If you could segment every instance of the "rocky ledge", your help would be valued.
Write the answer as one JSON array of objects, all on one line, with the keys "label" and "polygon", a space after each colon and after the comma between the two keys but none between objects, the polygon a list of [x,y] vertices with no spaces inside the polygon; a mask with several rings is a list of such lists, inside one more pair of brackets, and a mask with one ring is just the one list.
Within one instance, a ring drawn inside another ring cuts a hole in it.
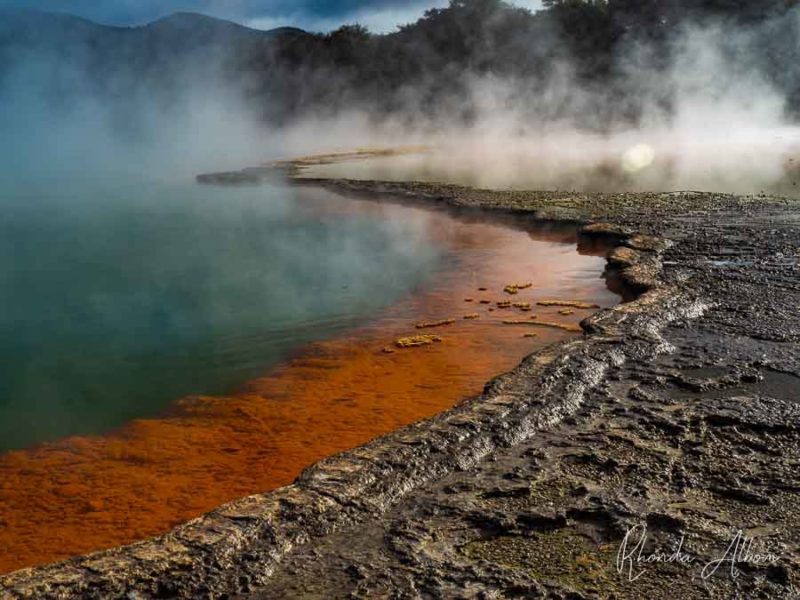
[{"label": "rocky ledge", "polygon": [[484,393],[440,415],[316,464],[285,489],[236,501],[159,537],[130,546],[0,577],[0,591],[8,598],[152,598],[239,597],[284,598],[797,598],[800,587],[800,483],[800,350],[800,238],[798,205],[785,199],[692,193],[664,194],[592,194],[485,191],[439,184],[297,179],[297,185],[323,185],[345,193],[525,219],[569,221],[581,224],[583,240],[599,237],[613,241],[608,269],[636,293],[632,301],[597,313],[583,322],[585,337],[555,345],[526,358],[515,370],[488,383]]}]

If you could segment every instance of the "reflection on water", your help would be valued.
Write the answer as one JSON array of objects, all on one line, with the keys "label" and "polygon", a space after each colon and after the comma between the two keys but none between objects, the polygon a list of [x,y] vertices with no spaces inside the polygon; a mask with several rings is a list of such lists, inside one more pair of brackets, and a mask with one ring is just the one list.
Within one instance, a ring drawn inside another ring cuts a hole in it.
[{"label": "reflection on water", "polygon": [[[523,356],[544,345],[577,334],[530,324],[505,325],[503,321],[554,321],[573,326],[591,311],[536,306],[538,300],[553,298],[587,300],[606,306],[618,301],[602,280],[603,257],[578,255],[574,232],[556,229],[531,232],[462,219],[415,208],[346,199],[311,189],[297,191],[300,208],[289,208],[270,193],[262,202],[278,202],[289,215],[302,210],[302,221],[321,221],[318,231],[326,243],[303,236],[304,243],[321,266],[313,271],[320,280],[309,278],[298,255],[297,283],[284,282],[291,290],[274,289],[281,302],[264,306],[268,322],[273,306],[285,312],[329,302],[314,296],[334,293],[346,314],[355,314],[395,298],[388,306],[338,335],[309,345],[231,396],[186,396],[159,418],[137,419],[110,435],[72,438],[0,456],[1,572],[132,541],[156,534],[229,500],[289,484],[304,467],[321,458],[436,413],[480,391],[488,378],[514,367]],[[453,324],[429,330],[444,340],[422,348],[384,352],[399,337],[417,334],[416,322],[453,318]],[[353,223],[377,229],[378,233],[354,232],[371,243],[326,237],[325,227],[347,233]],[[343,248],[349,257],[366,262],[349,275],[322,248]],[[229,360],[233,363],[244,347],[280,330],[271,327],[246,337],[243,326]],[[259,267],[255,258],[248,266],[254,293],[260,294]],[[190,370],[201,381],[214,361],[195,363]],[[496,307],[498,301],[531,302],[532,310]],[[508,283],[533,283],[512,297],[502,291]],[[322,318],[317,332],[314,321],[306,320],[313,337],[330,331]],[[217,253],[236,241],[233,235],[215,246]],[[244,295],[249,289],[240,284],[225,289]],[[248,299],[238,298],[232,308],[249,307]],[[274,232],[280,239],[296,234],[289,225],[286,232]],[[271,243],[252,233],[256,247]],[[264,326],[254,308],[251,317],[255,326]],[[215,211],[210,200],[202,208]],[[170,311],[171,320],[182,316]]]}]

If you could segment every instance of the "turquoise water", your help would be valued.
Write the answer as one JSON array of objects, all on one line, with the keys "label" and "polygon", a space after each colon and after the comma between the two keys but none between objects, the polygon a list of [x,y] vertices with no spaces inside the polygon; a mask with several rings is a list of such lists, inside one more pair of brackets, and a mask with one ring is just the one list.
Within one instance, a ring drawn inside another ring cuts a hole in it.
[{"label": "turquoise water", "polygon": [[443,259],[420,218],[404,218],[400,207],[371,208],[319,191],[272,186],[220,189],[187,183],[93,182],[73,180],[52,179],[35,185],[3,186],[0,222],[0,449],[18,448],[68,435],[103,432],[133,418],[157,414],[184,395],[224,393],[259,375],[308,342],[328,337],[359,323],[427,282]]}]

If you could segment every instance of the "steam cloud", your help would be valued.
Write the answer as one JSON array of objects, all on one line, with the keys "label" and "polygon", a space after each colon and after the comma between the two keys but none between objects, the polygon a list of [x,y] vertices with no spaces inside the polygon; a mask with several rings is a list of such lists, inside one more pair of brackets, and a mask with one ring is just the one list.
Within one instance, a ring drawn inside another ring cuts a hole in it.
[{"label": "steam cloud", "polygon": [[[696,190],[745,194],[772,193],[794,196],[800,195],[800,131],[785,93],[764,76],[764,65],[747,53],[773,24],[766,24],[758,31],[737,29],[721,24],[714,28],[684,27],[672,41],[669,68],[658,68],[649,46],[633,43],[617,58],[626,75],[620,86],[611,91],[585,88],[578,81],[569,64],[558,64],[544,80],[516,80],[492,76],[465,75],[466,94],[448,100],[434,117],[410,109],[369,127],[367,111],[355,110],[332,120],[309,120],[287,131],[296,152],[319,150],[303,142],[317,132],[330,132],[333,139],[353,138],[353,132],[360,132],[355,145],[385,144],[385,140],[431,145],[436,150],[426,156],[374,161],[369,165],[330,170],[330,174],[351,174],[355,177],[444,179],[484,187],[597,191],[655,191]],[[472,113],[468,123],[449,116]],[[790,17],[800,22],[800,9]]]}]

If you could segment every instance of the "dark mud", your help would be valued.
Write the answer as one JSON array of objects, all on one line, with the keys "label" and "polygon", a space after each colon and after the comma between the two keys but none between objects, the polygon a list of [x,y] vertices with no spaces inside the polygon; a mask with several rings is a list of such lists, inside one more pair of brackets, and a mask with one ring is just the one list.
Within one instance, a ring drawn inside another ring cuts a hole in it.
[{"label": "dark mud", "polygon": [[[0,578],[0,587],[9,598],[108,597],[409,598],[797,598],[800,587],[800,245],[800,207],[789,200],[694,193],[660,194],[588,194],[483,191],[437,184],[297,180],[302,184],[324,185],[343,192],[521,218],[585,223],[581,244],[600,238],[613,242],[608,268],[637,299],[586,319],[584,338],[557,344],[527,358],[517,369],[488,383],[484,394],[440,415],[314,465],[291,486],[269,494],[242,499],[154,540]],[[663,554],[659,562],[632,563],[638,534],[646,525],[648,541],[642,555]],[[619,550],[627,532],[636,525],[620,562]],[[679,560],[668,561],[683,540]],[[730,544],[742,540],[733,558]]]}]

